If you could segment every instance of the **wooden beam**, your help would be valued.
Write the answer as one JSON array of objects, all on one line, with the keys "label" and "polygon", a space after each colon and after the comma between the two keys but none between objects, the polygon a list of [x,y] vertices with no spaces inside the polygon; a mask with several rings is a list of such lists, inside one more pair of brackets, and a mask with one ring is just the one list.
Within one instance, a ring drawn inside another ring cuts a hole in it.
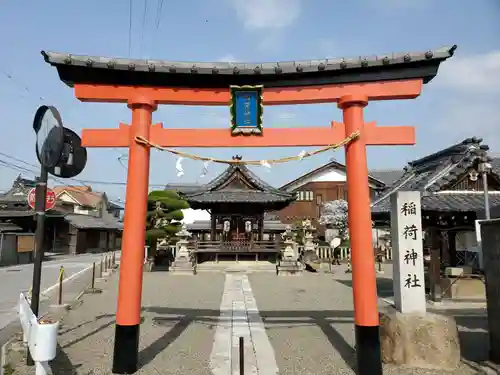
[{"label": "wooden beam", "polygon": [[[150,132],[150,142],[159,146],[172,148],[183,147],[296,147],[305,147],[312,146],[321,147],[340,142],[346,137],[343,123],[332,122],[331,127],[291,128],[265,128],[262,136],[253,135],[249,136],[242,135],[232,136],[230,129],[164,129],[161,123],[153,125]],[[368,145],[415,145],[415,131],[413,127],[403,126],[390,126],[378,127],[375,122],[365,123],[364,136]],[[86,147],[128,147],[130,143],[129,126],[121,123],[119,129],[84,129],[82,135],[82,144]]]},{"label": "wooden beam", "polygon": [[[265,88],[263,96],[265,105],[315,104],[320,103],[329,103],[338,101],[342,96],[360,94],[367,96],[369,100],[414,99],[420,95],[423,84],[421,79],[389,81],[318,86],[271,88]],[[134,100],[139,97],[154,101],[158,104],[217,106],[230,105],[230,89],[200,89],[178,88],[147,87],[74,84],[75,97],[84,102],[118,102],[125,103]]]}]

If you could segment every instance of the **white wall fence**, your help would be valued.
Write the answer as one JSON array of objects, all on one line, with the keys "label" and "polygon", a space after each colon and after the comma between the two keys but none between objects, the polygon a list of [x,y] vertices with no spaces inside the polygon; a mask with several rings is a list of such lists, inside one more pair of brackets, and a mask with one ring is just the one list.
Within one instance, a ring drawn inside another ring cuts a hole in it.
[{"label": "white wall fence", "polygon": [[[316,249],[316,253],[319,259],[323,261],[326,261],[334,259],[334,249],[329,246],[318,246]],[[340,260],[347,260],[349,253],[349,248],[340,248]],[[390,248],[385,249],[384,261],[392,260],[392,249]],[[175,245],[171,245],[173,246],[168,246],[172,252],[175,258],[176,250],[177,250]],[[298,249],[299,251],[303,249],[303,246],[299,246]]]},{"label": "white wall fence", "polygon": [[[334,249],[329,246],[318,246],[316,249],[316,253],[319,259],[323,261],[326,261],[334,259]],[[340,260],[347,260],[349,255],[349,248],[340,248],[340,252],[339,257]],[[392,260],[392,249],[385,249],[384,261],[388,260]],[[299,251],[303,249],[303,247],[299,245]]]}]

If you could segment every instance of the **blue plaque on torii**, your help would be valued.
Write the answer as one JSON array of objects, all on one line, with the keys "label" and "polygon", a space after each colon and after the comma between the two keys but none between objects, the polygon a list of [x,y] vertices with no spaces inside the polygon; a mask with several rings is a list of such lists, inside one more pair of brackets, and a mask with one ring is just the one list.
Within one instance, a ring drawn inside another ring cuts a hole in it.
[{"label": "blue plaque on torii", "polygon": [[262,135],[262,121],[263,109],[262,96],[263,86],[231,86],[231,102],[230,106],[231,118],[231,130],[233,135],[246,134],[250,134]]}]

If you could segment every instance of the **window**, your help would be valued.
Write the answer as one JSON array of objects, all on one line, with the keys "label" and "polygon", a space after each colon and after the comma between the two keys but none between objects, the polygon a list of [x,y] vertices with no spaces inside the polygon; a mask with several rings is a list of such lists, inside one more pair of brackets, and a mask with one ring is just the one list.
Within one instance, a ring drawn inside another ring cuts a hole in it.
[{"label": "window", "polygon": [[313,201],[314,199],[314,193],[311,191],[300,191],[296,192],[297,201]]},{"label": "window", "polygon": [[322,204],[322,195],[318,194],[317,196],[316,194],[316,201],[317,209],[316,207],[317,212],[316,216],[319,218],[322,214],[323,209]]}]

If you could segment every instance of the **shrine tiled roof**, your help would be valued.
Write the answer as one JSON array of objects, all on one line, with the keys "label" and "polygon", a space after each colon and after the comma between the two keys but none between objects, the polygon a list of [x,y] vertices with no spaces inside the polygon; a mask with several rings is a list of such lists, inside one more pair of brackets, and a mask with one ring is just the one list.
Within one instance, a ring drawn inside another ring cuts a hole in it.
[{"label": "shrine tiled roof", "polygon": [[269,204],[276,203],[285,205],[295,200],[295,195],[290,193],[278,190],[261,179],[246,166],[242,163],[235,163],[228,166],[225,171],[204,185],[180,185],[171,184],[166,186],[166,190],[175,190],[181,194],[189,202],[192,207],[200,204],[239,203],[250,203]]},{"label": "shrine tiled roof", "polygon": [[392,53],[374,56],[359,56],[351,58],[333,58],[280,62],[259,63],[243,62],[239,63],[227,62],[184,62],[163,60],[118,58],[41,51],[45,61],[58,69],[61,80],[70,86],[76,83],[120,85],[136,85],[201,88],[226,88],[232,85],[255,85],[260,84],[271,87],[302,86],[411,79],[423,79],[426,84],[436,75],[440,63],[453,55],[457,45],[420,52]]},{"label": "shrine tiled roof", "polygon": [[287,194],[257,191],[245,189],[230,189],[225,190],[208,192],[203,192],[185,196],[189,203],[195,202],[200,203],[223,203],[227,202],[236,203],[261,203],[263,204],[277,202],[288,202],[294,200],[293,196]]},{"label": "shrine tiled roof", "polygon": [[[372,212],[390,212],[390,196],[397,191],[420,191],[422,195],[422,209],[432,211],[450,211],[463,212],[467,211],[474,212],[478,209],[485,206],[481,192],[467,191],[440,193],[464,176],[469,170],[477,169],[479,163],[484,162],[490,163],[492,167],[490,174],[493,178],[500,182],[500,160],[496,158],[491,158],[488,153],[488,146],[481,144],[482,139],[473,137],[437,152],[409,163],[404,169],[400,178],[393,182],[392,186],[388,188],[375,199],[372,204]],[[490,200],[500,202],[500,196],[496,194],[490,194]]]}]

